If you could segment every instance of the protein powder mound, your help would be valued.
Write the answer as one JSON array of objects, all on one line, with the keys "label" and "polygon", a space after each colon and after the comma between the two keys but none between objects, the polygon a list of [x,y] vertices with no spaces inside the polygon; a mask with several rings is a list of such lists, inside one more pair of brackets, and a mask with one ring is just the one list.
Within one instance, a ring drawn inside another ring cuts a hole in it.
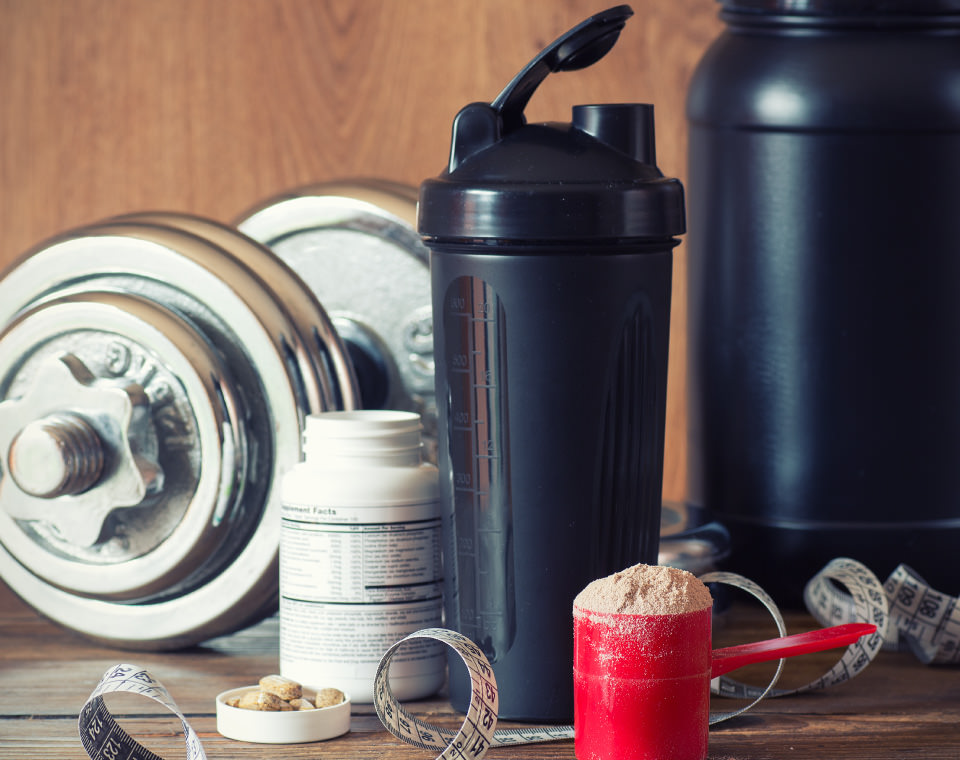
[{"label": "protein powder mound", "polygon": [[665,566],[638,564],[610,576],[592,581],[574,599],[574,612],[580,611],[601,614],[659,615],[673,615],[693,612],[710,607],[713,601],[709,591],[705,585],[690,572],[677,568]]}]

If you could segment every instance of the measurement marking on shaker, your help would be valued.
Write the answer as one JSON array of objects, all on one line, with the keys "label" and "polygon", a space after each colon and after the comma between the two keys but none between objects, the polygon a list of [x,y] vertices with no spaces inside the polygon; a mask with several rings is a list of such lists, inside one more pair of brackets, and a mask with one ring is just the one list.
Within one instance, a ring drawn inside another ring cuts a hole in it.
[{"label": "measurement marking on shaker", "polygon": [[[478,604],[487,576],[498,578],[510,572],[506,538],[499,526],[509,505],[500,495],[506,471],[503,464],[509,458],[501,412],[505,412],[504,356],[501,350],[503,316],[498,297],[490,285],[478,278],[461,277],[449,285],[444,314],[447,380],[451,427],[450,456],[455,472],[452,487],[457,533],[467,544],[458,556],[456,570],[463,589],[458,598],[462,629],[467,636],[491,625],[482,622],[489,618],[499,621],[491,626],[497,631],[490,643],[491,651],[506,649],[510,639],[510,626],[506,623],[505,611],[513,608],[513,601],[505,593],[503,601],[487,600],[487,607]],[[504,580],[503,586],[509,589],[511,585]]]}]

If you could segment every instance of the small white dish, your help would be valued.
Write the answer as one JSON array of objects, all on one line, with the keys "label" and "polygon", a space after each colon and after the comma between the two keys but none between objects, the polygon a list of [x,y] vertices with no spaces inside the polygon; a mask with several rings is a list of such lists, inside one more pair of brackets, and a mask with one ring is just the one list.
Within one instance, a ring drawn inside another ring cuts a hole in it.
[{"label": "small white dish", "polygon": [[[248,742],[272,744],[301,743],[321,741],[340,736],[350,730],[351,705],[349,695],[345,693],[345,700],[340,704],[311,710],[295,711],[258,711],[228,706],[227,700],[258,689],[257,685],[226,690],[216,696],[217,731],[227,738]],[[314,700],[316,694],[304,689],[304,697]]]}]

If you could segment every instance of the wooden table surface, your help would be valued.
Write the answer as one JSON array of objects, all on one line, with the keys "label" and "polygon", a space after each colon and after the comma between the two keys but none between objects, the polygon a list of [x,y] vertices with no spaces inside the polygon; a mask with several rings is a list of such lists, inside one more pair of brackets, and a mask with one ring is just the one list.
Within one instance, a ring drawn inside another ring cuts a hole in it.
[{"label": "wooden table surface", "polygon": [[[222,738],[216,731],[214,696],[223,690],[255,682],[260,675],[277,671],[277,619],[189,650],[175,653],[129,652],[106,647],[81,638],[42,619],[0,586],[0,757],[23,760],[87,758],[77,735],[77,714],[102,674],[112,665],[126,662],[146,667],[164,684],[199,736],[209,758],[385,758],[389,760],[430,760],[429,754],[399,742],[382,727],[371,706],[354,705],[350,734],[328,742],[285,746],[247,744]],[[960,758],[960,669],[925,667],[907,653],[882,653],[858,678],[827,691],[764,701],[750,712],[711,729],[709,757],[717,760],[875,758]],[[169,713],[140,697],[125,696],[110,705],[122,726],[142,744],[167,760],[186,756],[178,721]],[[715,646],[775,636],[772,622],[751,609],[736,608],[717,620]],[[486,758],[574,759],[572,740],[548,744],[490,749]],[[838,654],[825,653],[789,660],[780,685],[800,685],[827,671]],[[457,717],[442,698],[407,704],[410,710],[436,724],[457,727]],[[786,614],[790,633],[816,626],[804,612]],[[742,677],[758,682],[772,665],[757,665]],[[713,709],[732,710],[732,701],[716,699]]]}]

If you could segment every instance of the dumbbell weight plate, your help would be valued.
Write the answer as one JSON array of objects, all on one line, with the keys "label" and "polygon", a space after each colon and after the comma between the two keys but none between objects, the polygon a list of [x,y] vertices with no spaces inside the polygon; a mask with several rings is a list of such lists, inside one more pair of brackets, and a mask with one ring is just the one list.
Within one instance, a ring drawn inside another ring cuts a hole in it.
[{"label": "dumbbell weight plate", "polygon": [[[356,375],[341,340],[326,311],[309,288],[290,267],[251,238],[235,229],[205,218],[189,214],[153,211],[137,213],[120,217],[113,221],[172,227],[198,236],[224,249],[262,280],[263,286],[269,290],[275,303],[283,310],[299,336],[301,342],[287,347],[302,376],[316,377],[323,398],[308,398],[311,408],[352,408],[359,403]],[[304,392],[309,394],[313,389],[309,383]]]},{"label": "dumbbell weight plate", "polygon": [[267,246],[299,275],[327,310],[354,358],[364,407],[414,410],[422,415],[428,453],[435,449],[436,431],[432,322],[428,252],[416,232],[416,189],[399,184],[370,179],[311,185],[274,198],[243,214],[237,223],[238,229]]},{"label": "dumbbell weight plate", "polygon": [[[3,498],[16,485],[15,473],[0,472],[0,574],[15,591],[43,614],[86,635],[131,648],[176,648],[234,630],[276,609],[279,479],[300,458],[301,419],[335,396],[344,409],[355,405],[355,387],[308,354],[316,348],[303,343],[329,330],[323,319],[299,324],[285,305],[314,298],[295,278],[287,278],[282,298],[255,272],[274,269],[272,253],[261,246],[259,262],[249,248],[239,255],[209,238],[192,221],[166,219],[115,221],[72,232],[27,254],[0,278],[0,366],[0,416],[21,421],[26,399],[41,417],[56,408],[57,387],[27,394],[63,356],[81,364],[72,403],[86,403],[94,392],[127,386],[132,407],[143,412],[145,395],[148,423],[154,434],[163,483],[134,505],[109,502],[116,483],[104,477],[85,493],[56,495],[51,501],[89,510],[93,494],[111,505],[95,538],[55,515],[53,506]],[[109,419],[101,425],[101,438],[109,439],[120,423]],[[330,365],[349,366],[338,345],[326,349],[337,358]],[[200,487],[197,472],[208,474],[217,487]],[[130,437],[149,449],[150,435]],[[170,418],[170,398],[177,399],[177,414]],[[95,421],[97,413],[83,408],[80,413]],[[178,422],[182,429],[175,435],[169,425]]]},{"label": "dumbbell weight plate", "polygon": [[[238,418],[236,385],[213,348],[198,340],[195,330],[174,313],[147,299],[123,293],[88,292],[49,300],[21,314],[0,335],[0,371],[6,400],[0,408],[0,453],[10,465],[10,476],[0,480],[0,534],[4,548],[27,571],[68,593],[108,600],[144,600],[179,584],[215,555],[231,521],[232,497],[248,473],[242,456],[244,425]],[[81,446],[104,451],[106,469],[91,487],[76,492],[36,495],[17,486],[45,467],[44,458],[25,457],[18,470],[14,466],[18,432],[45,420],[54,427],[64,415],[75,415],[93,427],[94,438]],[[141,421],[133,419],[134,406],[139,406]],[[220,469],[201,465],[222,461]]]}]

